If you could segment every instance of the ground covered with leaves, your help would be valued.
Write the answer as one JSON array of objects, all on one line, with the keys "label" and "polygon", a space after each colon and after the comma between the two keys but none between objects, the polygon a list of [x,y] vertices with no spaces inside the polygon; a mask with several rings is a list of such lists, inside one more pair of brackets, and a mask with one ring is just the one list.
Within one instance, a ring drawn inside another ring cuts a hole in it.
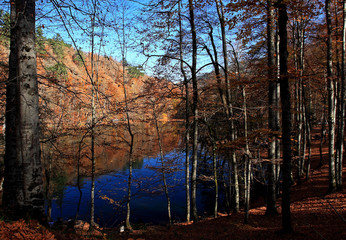
[{"label": "ground covered with leaves", "polygon": [[[150,227],[143,231],[135,231],[130,234],[115,234],[112,239],[175,239],[179,240],[186,239],[338,239],[336,240],[346,239],[346,191],[332,194],[326,194],[328,187],[328,168],[326,164],[323,167],[312,171],[311,180],[300,185],[293,186],[292,191],[292,199],[291,210],[293,227],[294,231],[289,234],[284,234],[280,232],[281,228],[281,215],[270,217],[265,215],[265,206],[261,206],[250,210],[249,224],[244,224],[244,213],[232,214],[228,216],[221,216],[215,219],[205,219],[193,224],[180,224],[169,227]],[[280,204],[280,198],[278,204],[278,210],[281,212]],[[346,190],[345,178],[344,176],[344,188]]]},{"label": "ground covered with leaves", "polygon": [[[327,152],[324,148],[324,163],[322,167],[319,166],[319,155],[318,148],[316,143],[313,153],[311,176],[310,180],[304,182],[300,185],[296,185],[292,186],[291,203],[292,222],[294,231],[288,234],[284,234],[280,232],[281,226],[281,215],[269,217],[265,215],[265,206],[256,202],[251,203],[255,206],[250,211],[249,224],[243,224],[244,217],[244,213],[230,214],[220,214],[219,218],[203,219],[194,224],[190,223],[180,223],[169,227],[163,226],[142,226],[141,229],[130,232],[119,233],[119,229],[102,229],[89,231],[85,228],[77,229],[63,227],[59,229],[48,229],[33,221],[26,222],[22,220],[14,222],[6,223],[0,221],[0,239],[27,240],[36,239],[34,240],[53,239],[61,240],[84,239],[126,239],[130,240],[155,239],[175,239],[179,240],[188,239],[302,239],[346,239],[346,173],[343,179],[344,187],[344,191],[331,194],[326,194],[328,189],[328,175]],[[278,199],[278,209],[281,213],[280,204],[280,199]],[[346,165],[344,161],[344,174],[346,171]]]}]

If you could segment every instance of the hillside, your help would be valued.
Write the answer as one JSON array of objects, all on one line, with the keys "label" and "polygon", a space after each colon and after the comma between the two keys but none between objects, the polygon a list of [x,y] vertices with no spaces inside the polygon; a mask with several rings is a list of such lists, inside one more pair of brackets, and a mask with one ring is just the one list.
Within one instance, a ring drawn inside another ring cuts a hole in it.
[{"label": "hillside", "polygon": [[[79,127],[86,128],[90,122],[91,100],[91,92],[92,82],[94,82],[96,91],[96,116],[98,124],[112,124],[114,119],[124,119],[124,86],[126,89],[130,113],[131,120],[145,120],[150,118],[146,109],[147,84],[151,85],[155,81],[150,81],[150,77],[144,74],[140,66],[132,66],[128,64],[124,68],[126,72],[124,77],[122,64],[118,62],[110,56],[99,56],[94,53],[93,60],[93,70],[92,72],[91,53],[81,51],[77,51],[71,46],[67,44],[58,35],[50,40],[43,37],[38,37],[37,44],[37,67],[39,82],[41,124],[62,129]],[[2,42],[0,45],[0,69],[3,74],[1,77],[2,91],[1,112],[4,113],[5,96],[4,95],[5,83],[7,76],[7,70],[9,51],[8,43]],[[159,96],[173,90],[174,86],[163,79],[166,88],[157,88],[156,96]],[[175,113],[167,111],[163,117],[171,116]],[[0,120],[4,121],[3,115]]]}]

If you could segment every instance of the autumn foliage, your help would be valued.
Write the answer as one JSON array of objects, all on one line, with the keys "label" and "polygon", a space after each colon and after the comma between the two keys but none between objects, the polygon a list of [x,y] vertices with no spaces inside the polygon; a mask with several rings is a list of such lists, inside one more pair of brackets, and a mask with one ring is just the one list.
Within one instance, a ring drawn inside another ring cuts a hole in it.
[{"label": "autumn foliage", "polygon": [[52,240],[56,239],[54,235],[36,221],[32,221],[26,222],[24,220],[20,220],[20,221],[13,222],[11,223],[7,223],[0,221],[0,239],[13,240]]}]

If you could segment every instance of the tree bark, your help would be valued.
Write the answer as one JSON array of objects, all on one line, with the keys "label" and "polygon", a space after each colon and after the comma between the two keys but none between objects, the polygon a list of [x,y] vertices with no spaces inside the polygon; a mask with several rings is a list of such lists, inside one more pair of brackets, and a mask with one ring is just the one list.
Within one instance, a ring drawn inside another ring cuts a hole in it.
[{"label": "tree bark", "polygon": [[287,42],[287,23],[288,19],[287,12],[287,6],[284,1],[279,1],[278,5],[279,15],[278,22],[279,26],[280,44],[280,90],[281,94],[282,116],[282,132],[283,154],[282,177],[283,177],[282,188],[282,230],[286,232],[291,232],[292,228],[290,206],[290,199],[291,177],[291,161],[292,157],[291,146],[291,108],[290,91],[288,77],[288,68],[287,63],[288,59]]},{"label": "tree bark", "polygon": [[274,11],[273,6],[271,0],[267,0],[267,32],[268,64],[269,95],[269,107],[268,122],[269,128],[271,132],[270,137],[270,142],[268,152],[268,159],[271,161],[268,163],[267,174],[268,178],[267,193],[267,198],[266,215],[277,215],[276,198],[275,170],[276,148],[276,137],[273,133],[277,131],[276,122],[276,110],[275,112],[276,104],[276,80],[274,64],[275,63],[274,48],[275,50],[274,35]]},{"label": "tree bark", "polygon": [[[218,15],[221,28],[222,45],[224,64],[224,72],[226,95],[227,109],[227,118],[229,119],[230,131],[230,142],[234,141],[236,138],[234,125],[233,114],[233,109],[232,105],[231,98],[230,84],[228,76],[228,57],[227,42],[225,30],[225,26],[224,9],[222,0],[215,0]],[[232,177],[233,175],[234,191],[234,212],[239,212],[239,200],[240,196],[239,191],[238,168],[238,164],[234,150],[231,150],[231,161],[233,172]]]},{"label": "tree bark", "polygon": [[335,171],[336,185],[336,189],[339,191],[343,189],[342,182],[342,167],[344,147],[344,142],[345,110],[345,55],[345,36],[346,20],[346,16],[345,18],[346,12],[345,1],[343,1],[343,16],[342,39],[342,51],[340,75],[340,84],[338,103],[338,131],[336,144],[336,148]]},{"label": "tree bark", "polygon": [[95,96],[95,89],[94,68],[94,40],[95,34],[94,32],[95,28],[96,6],[94,2],[93,3],[93,10],[91,28],[91,60],[90,58],[91,66],[91,72],[90,76],[91,86],[91,137],[91,194],[90,221],[90,227],[93,227],[95,224],[94,216],[95,204],[94,205],[95,199],[95,145],[95,117],[96,113]]},{"label": "tree bark", "polygon": [[190,222],[191,207],[190,194],[190,158],[189,154],[190,150],[189,144],[190,140],[190,119],[189,121],[190,114],[189,93],[189,89],[187,76],[184,68],[183,55],[183,45],[182,47],[183,41],[182,29],[181,8],[181,0],[178,5],[179,23],[179,43],[180,65],[181,71],[182,73],[184,78],[185,98],[185,177],[186,199],[186,222]]},{"label": "tree bark", "polygon": [[192,66],[191,70],[193,90],[193,106],[192,104],[193,112],[193,151],[192,156],[193,154],[192,165],[191,189],[192,207],[192,217],[194,222],[198,222],[197,201],[197,170],[198,158],[197,154],[198,148],[198,96],[197,73],[196,69],[197,65],[197,40],[195,24],[194,17],[194,9],[193,0],[189,0],[189,6],[190,22],[192,42]]},{"label": "tree bark", "polygon": [[39,120],[38,85],[36,67],[35,36],[35,0],[18,0],[16,1],[11,1],[11,38],[9,66],[9,78],[6,85],[6,135],[5,158],[5,175],[3,197],[3,205],[10,218],[18,218],[28,216],[35,219],[42,219],[44,202],[39,136]]},{"label": "tree bark", "polygon": [[[158,120],[155,112],[153,113],[154,117],[155,125],[156,129],[159,146],[160,155],[161,167],[162,179],[164,187],[164,190],[167,201],[167,209],[169,224],[170,225],[172,224],[171,211],[171,204],[169,195],[167,182],[166,177],[166,167],[164,161],[163,151],[162,144],[159,127],[158,122]],[[155,108],[156,107],[152,108],[155,109]]]},{"label": "tree bark", "polygon": [[335,192],[336,190],[335,164],[335,113],[336,115],[335,106],[335,94],[333,74],[332,67],[332,26],[330,8],[330,0],[325,0],[325,9],[327,29],[327,70],[328,92],[328,122],[329,130],[328,128],[329,141],[328,145],[329,155],[329,187],[328,192]]},{"label": "tree bark", "polygon": [[345,114],[345,89],[345,68],[346,40],[346,1],[344,0],[343,3],[343,18],[342,39],[342,57],[341,68],[342,66],[341,73],[341,78],[342,84],[341,82],[342,87],[341,92],[341,112],[340,131],[339,135],[340,143],[339,147],[340,149],[340,155],[338,163],[339,165],[338,170],[339,170],[337,182],[337,190],[342,191],[343,189],[343,162],[344,146],[344,142]]}]

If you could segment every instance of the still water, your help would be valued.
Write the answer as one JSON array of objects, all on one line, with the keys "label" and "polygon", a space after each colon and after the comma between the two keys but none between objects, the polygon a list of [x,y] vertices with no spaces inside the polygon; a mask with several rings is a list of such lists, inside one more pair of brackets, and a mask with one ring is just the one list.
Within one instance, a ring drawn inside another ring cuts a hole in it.
[{"label": "still water", "polygon": [[[136,159],[133,165],[133,171],[131,209],[131,223],[138,224],[168,224],[167,201],[164,192],[161,169],[161,161],[158,154],[155,156],[144,157]],[[121,224],[125,221],[128,177],[128,171],[127,164],[119,164],[105,172],[97,174],[95,182],[95,220],[101,226],[113,227]],[[81,195],[76,184],[76,178],[61,186],[51,195],[51,216],[54,221],[60,218],[65,220],[77,218],[86,221],[90,221],[90,199],[91,181],[90,177],[85,177],[81,179]],[[171,170],[167,175],[167,182],[169,186],[169,194],[171,202],[171,206],[172,220],[176,222],[186,221],[186,213],[185,206],[186,199],[185,192],[185,153],[176,148],[164,154],[164,160],[165,166]],[[197,203],[199,215],[205,216],[211,213],[214,205],[214,191],[212,182],[198,182],[198,196]],[[112,161],[108,159],[101,161]]]}]

